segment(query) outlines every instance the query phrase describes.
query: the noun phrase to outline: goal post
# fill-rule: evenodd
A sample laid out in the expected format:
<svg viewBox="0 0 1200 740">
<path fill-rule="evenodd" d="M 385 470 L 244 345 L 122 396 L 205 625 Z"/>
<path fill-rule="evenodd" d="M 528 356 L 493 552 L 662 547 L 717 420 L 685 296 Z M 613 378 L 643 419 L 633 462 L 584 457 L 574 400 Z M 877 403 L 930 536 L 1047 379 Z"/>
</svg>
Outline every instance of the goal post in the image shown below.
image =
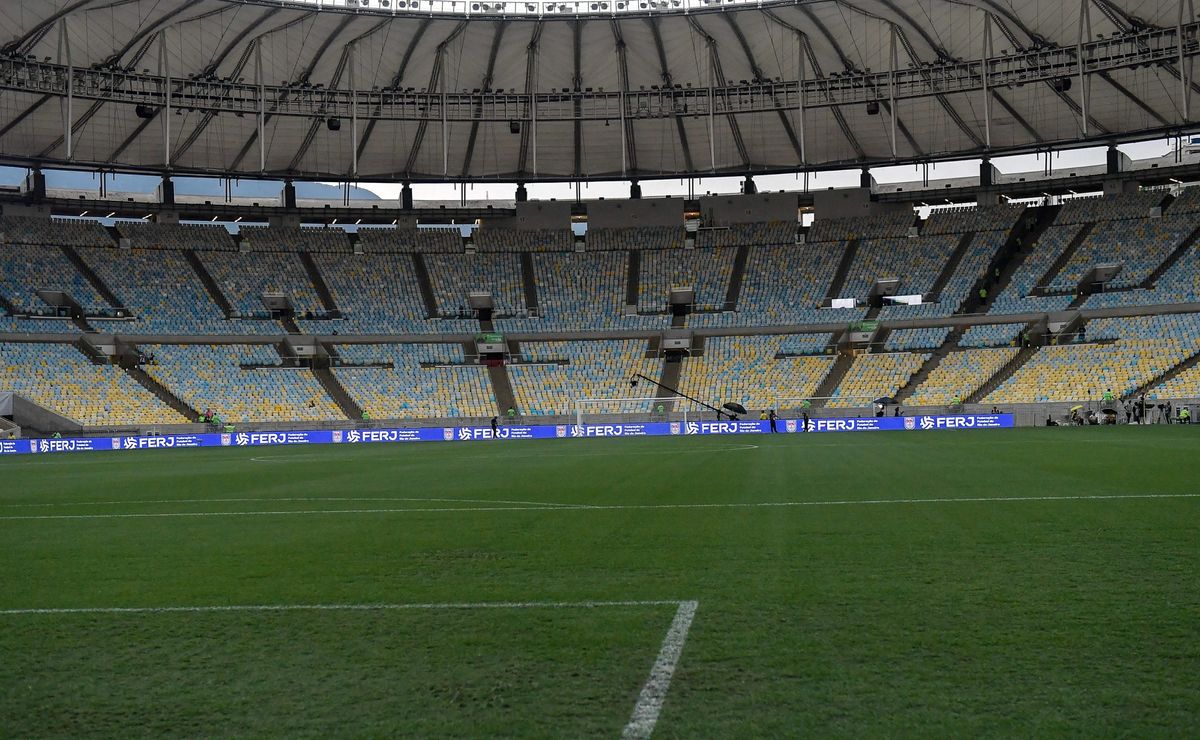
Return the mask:
<svg viewBox="0 0 1200 740">
<path fill-rule="evenodd" d="M 580 425 L 603 423 L 637 423 L 659 421 L 665 421 L 669 419 L 686 421 L 695 416 L 696 405 L 684 396 L 673 395 L 662 397 L 581 398 L 575 400 L 575 411 L 576 423 Z"/>
<path fill-rule="evenodd" d="M 776 410 L 778 414 L 798 415 L 804 412 L 809 412 L 818 406 L 818 402 L 825 402 L 822 410 L 867 410 L 874 411 L 874 402 L 877 396 L 866 396 L 844 395 L 843 396 L 821 397 L 783 397 L 776 399 Z"/>
</svg>

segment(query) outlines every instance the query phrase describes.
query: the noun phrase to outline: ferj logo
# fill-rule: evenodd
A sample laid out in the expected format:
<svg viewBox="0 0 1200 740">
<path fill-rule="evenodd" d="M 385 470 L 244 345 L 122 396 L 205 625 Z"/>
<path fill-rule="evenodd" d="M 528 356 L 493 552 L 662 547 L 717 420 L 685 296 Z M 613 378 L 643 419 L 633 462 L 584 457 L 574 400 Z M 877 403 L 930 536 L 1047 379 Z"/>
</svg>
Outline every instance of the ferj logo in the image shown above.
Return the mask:
<svg viewBox="0 0 1200 740">
<path fill-rule="evenodd" d="M 445 441 L 450 441 L 454 440 L 455 436 L 455 429 L 451 427 L 447 427 L 443 429 L 443 437 Z"/>
<path fill-rule="evenodd" d="M 567 425 L 556 425 L 556 437 L 563 438 L 567 436 Z"/>
<path fill-rule="evenodd" d="M 700 427 L 698 423 L 692 422 L 686 422 L 686 434 L 692 435 L 700 433 Z"/>
<path fill-rule="evenodd" d="M 680 434 L 681 430 L 681 426 L 679 422 L 671 422 L 669 428 L 670 434 L 675 435 Z"/>
<path fill-rule="evenodd" d="M 136 438 L 129 437 L 124 439 L 124 449 L 128 450 L 132 450 L 137 448 L 137 442 Z M 120 446 L 115 444 L 114 447 L 118 447 Z"/>
<path fill-rule="evenodd" d="M 796 432 L 797 428 L 797 421 L 793 419 L 794 420 L 786 420 L 785 425 L 786 432 L 791 433 Z"/>
<path fill-rule="evenodd" d="M 926 416 L 921 418 L 920 422 L 920 426 L 922 430 L 926 430 L 933 429 L 936 424 L 935 420 L 931 417 Z"/>
<path fill-rule="evenodd" d="M 904 417 L 904 430 L 914 430 L 916 427 L 916 422 L 915 418 L 911 417 Z"/>
<path fill-rule="evenodd" d="M 334 430 L 332 434 L 332 443 L 343 443 L 343 431 L 339 430 Z"/>
<path fill-rule="evenodd" d="M 221 446 L 230 446 L 232 442 L 232 435 L 230 434 L 224 433 L 220 435 L 220 442 Z"/>
<path fill-rule="evenodd" d="M 249 444 L 250 438 L 248 434 L 244 433 L 238 433 L 235 438 L 236 446 L 245 446 Z"/>
</svg>

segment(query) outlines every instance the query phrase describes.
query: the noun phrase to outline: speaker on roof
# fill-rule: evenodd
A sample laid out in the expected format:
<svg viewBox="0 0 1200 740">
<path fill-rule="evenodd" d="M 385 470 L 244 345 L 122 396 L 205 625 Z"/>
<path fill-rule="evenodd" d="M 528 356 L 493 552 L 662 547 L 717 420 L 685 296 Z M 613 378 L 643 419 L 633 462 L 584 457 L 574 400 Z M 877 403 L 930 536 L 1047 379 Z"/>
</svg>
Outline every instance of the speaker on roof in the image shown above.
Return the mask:
<svg viewBox="0 0 1200 740">
<path fill-rule="evenodd" d="M 331 117 L 327 119 L 326 124 L 329 131 L 334 132 L 340 131 L 341 127 L 341 122 L 339 118 L 335 117 Z"/>
<path fill-rule="evenodd" d="M 140 119 L 153 119 L 157 112 L 156 107 L 140 104 L 135 107 L 135 114 Z"/>
<path fill-rule="evenodd" d="M 1060 93 L 1068 92 L 1072 86 L 1072 80 L 1068 77 L 1056 78 L 1051 84 L 1054 91 Z"/>
<path fill-rule="evenodd" d="M 868 115 L 878 115 L 880 110 L 880 106 L 878 101 L 869 101 L 866 105 L 866 111 Z"/>
<path fill-rule="evenodd" d="M 511 134 L 520 134 L 521 130 L 520 121 L 513 120 L 509 122 L 509 129 Z"/>
</svg>

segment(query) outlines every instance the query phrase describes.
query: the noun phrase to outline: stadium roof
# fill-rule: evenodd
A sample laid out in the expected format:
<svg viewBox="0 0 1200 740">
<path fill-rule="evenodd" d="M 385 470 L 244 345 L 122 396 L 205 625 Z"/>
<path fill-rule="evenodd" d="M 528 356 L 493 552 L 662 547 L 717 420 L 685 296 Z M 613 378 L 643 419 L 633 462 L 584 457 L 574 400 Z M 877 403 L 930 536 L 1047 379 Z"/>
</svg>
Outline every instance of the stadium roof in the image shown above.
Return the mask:
<svg viewBox="0 0 1200 740">
<path fill-rule="evenodd" d="M 8 0 L 0 5 L 0 156 L 12 162 L 65 164 L 119 170 L 368 181 L 565 180 L 757 173 L 967 157 L 1144 138 L 1191 131 L 1196 114 L 1191 69 L 1200 30 L 1189 2 L 1122 0 L 835 0 L 741 3 L 712 0 L 596 0 L 561 2 L 401 0 Z"/>
</svg>

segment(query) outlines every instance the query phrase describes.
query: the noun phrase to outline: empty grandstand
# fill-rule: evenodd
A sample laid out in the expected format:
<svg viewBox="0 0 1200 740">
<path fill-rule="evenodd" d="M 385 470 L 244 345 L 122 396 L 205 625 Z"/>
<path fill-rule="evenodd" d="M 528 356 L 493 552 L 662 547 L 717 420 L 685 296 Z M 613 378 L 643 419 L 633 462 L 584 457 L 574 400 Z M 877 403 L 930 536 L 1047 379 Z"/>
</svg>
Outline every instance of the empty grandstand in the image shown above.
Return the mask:
<svg viewBox="0 0 1200 740">
<path fill-rule="evenodd" d="M 5 0 L 0 3 L 0 616 L 0 737 L 382 737 L 457 738 L 1192 737 L 1200 726 L 1197 441 L 1200 395 L 1200 22 L 1192 0 L 469 0 Z"/>
</svg>

